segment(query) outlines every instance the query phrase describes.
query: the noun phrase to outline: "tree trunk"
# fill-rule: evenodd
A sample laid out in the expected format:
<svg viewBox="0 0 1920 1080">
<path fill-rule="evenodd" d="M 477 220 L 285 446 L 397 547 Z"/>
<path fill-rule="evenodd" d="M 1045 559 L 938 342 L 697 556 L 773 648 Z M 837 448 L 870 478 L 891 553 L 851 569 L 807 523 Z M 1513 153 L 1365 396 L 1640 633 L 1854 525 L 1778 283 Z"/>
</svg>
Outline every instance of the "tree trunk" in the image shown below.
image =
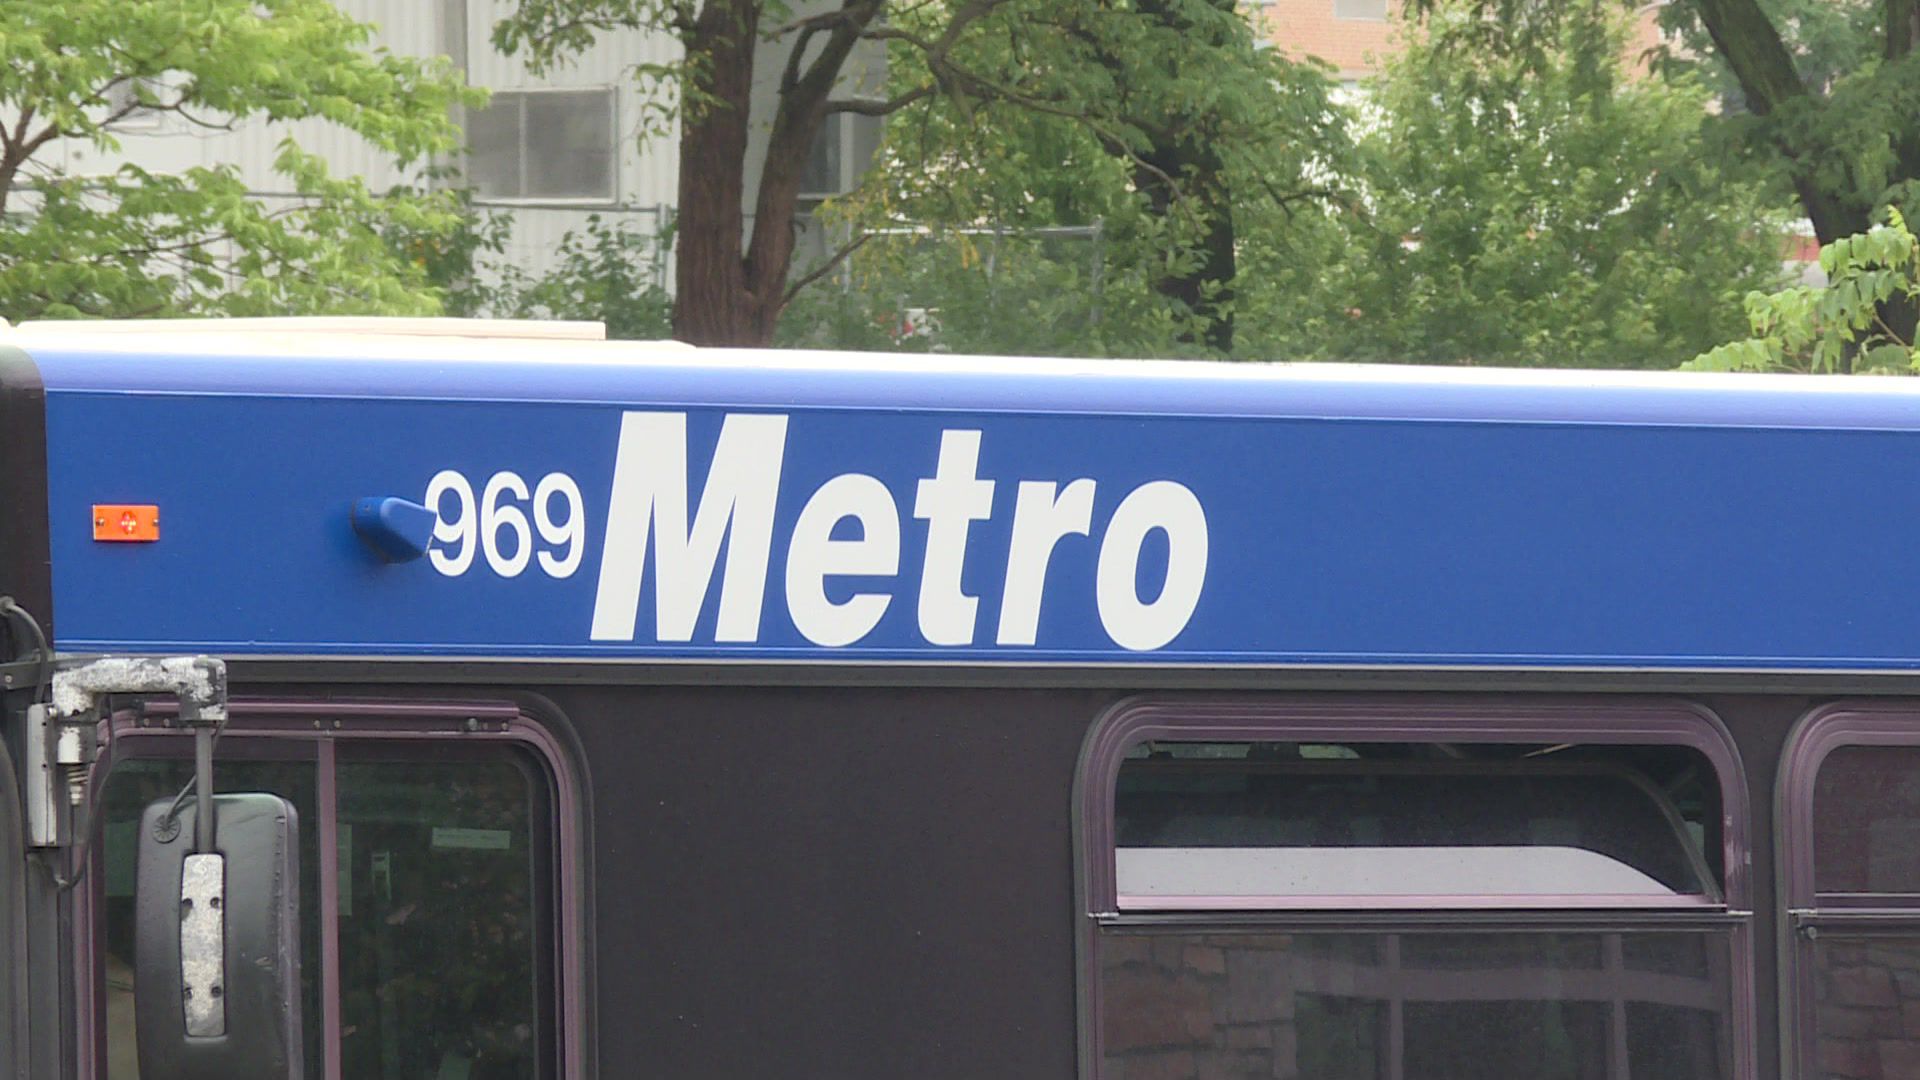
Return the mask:
<svg viewBox="0 0 1920 1080">
<path fill-rule="evenodd" d="M 703 90 L 712 100 L 682 124 L 676 266 L 678 279 L 673 321 L 676 338 L 698 345 L 750 347 L 770 346 L 785 302 L 794 249 L 798 197 L 806 161 L 823 124 L 842 66 L 886 0 L 848 0 L 839 10 L 797 23 L 785 36 L 791 39 L 757 191 L 750 237 L 743 210 L 755 43 L 763 0 L 708 0 L 685 43 L 690 55 L 704 59 Z"/>
<path fill-rule="evenodd" d="M 1760 117 L 1770 116 L 1788 102 L 1812 98 L 1794 66 L 1791 55 L 1776 28 L 1754 0 L 1694 0 L 1701 17 L 1717 49 L 1734 72 L 1751 110 Z M 1870 207 L 1861 206 L 1820 182 L 1816 175 L 1820 161 L 1810 160 L 1806 148 L 1780 142 L 1798 197 L 1822 244 L 1864 230 L 1869 224 Z"/>
<path fill-rule="evenodd" d="M 1234 224 L 1231 204 L 1218 155 L 1201 139 L 1181 137 L 1141 154 L 1133 175 L 1136 189 L 1148 197 L 1150 210 L 1161 218 L 1173 213 L 1176 199 L 1184 200 L 1184 210 L 1198 218 L 1203 232 L 1194 252 L 1198 260 L 1184 273 L 1163 275 L 1153 282 L 1156 292 L 1178 302 L 1206 321 L 1201 335 L 1183 334 L 1183 341 L 1201 343 L 1226 355 L 1232 351 L 1235 331 L 1233 305 L 1236 269 Z M 1182 185 L 1176 192 L 1168 177 Z"/>
<path fill-rule="evenodd" d="M 1152 213 L 1163 218 L 1174 212 L 1190 213 L 1203 230 L 1193 252 L 1197 259 L 1186 272 L 1163 275 L 1153 283 L 1157 293 L 1179 302 L 1205 322 L 1200 334 L 1183 333 L 1181 340 L 1231 354 L 1235 333 L 1233 300 L 1236 271 L 1236 240 L 1231 197 L 1224 166 L 1205 116 L 1177 109 L 1164 116 L 1145 117 L 1144 129 L 1162 132 L 1145 150 L 1136 153 L 1133 174 L 1136 189 L 1147 196 Z M 1192 36 L 1196 28 L 1180 13 L 1180 0 L 1139 0 L 1137 12 L 1158 22 L 1168 32 Z M 1130 59 L 1105 54 L 1102 61 L 1116 74 L 1125 95 Z M 1201 0 L 1231 13 L 1234 0 Z M 1200 41 L 1201 47 L 1226 44 L 1218 41 Z"/>
<path fill-rule="evenodd" d="M 676 289 L 672 326 L 677 339 L 701 346 L 760 344 L 744 332 L 754 321 L 741 254 L 745 156 L 747 146 L 754 53 L 760 4 L 757 0 L 708 0 L 683 38 L 689 58 L 699 58 L 702 101 L 682 118 L 678 182 L 679 202 L 675 251 Z"/>
<path fill-rule="evenodd" d="M 757 192 L 754 221 L 744 263 L 750 320 L 743 329 L 755 345 L 770 345 L 785 305 L 797 232 L 797 206 L 805 165 L 827 115 L 827 106 L 843 68 L 860 37 L 884 5 L 885 0 L 845 0 L 829 30 L 796 33 L 781 81 L 778 104 L 769 133 L 768 149 Z M 813 36 L 825 38 L 817 51 L 809 47 Z"/>
</svg>

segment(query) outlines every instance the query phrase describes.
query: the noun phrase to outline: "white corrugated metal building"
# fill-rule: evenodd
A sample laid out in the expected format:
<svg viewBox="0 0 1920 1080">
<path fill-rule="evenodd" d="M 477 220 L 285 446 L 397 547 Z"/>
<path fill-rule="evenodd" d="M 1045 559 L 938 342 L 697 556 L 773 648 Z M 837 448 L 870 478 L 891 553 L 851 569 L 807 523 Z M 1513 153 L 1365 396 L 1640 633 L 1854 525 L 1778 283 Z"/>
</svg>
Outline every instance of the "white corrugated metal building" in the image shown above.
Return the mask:
<svg viewBox="0 0 1920 1080">
<path fill-rule="evenodd" d="M 562 234 L 583 228 L 590 214 L 654 235 L 673 211 L 677 191 L 678 145 L 671 132 L 643 141 L 639 137 L 650 116 L 632 71 L 636 65 L 672 63 L 681 49 L 670 34 L 623 31 L 604 34 L 592 50 L 535 77 L 518 58 L 501 54 L 490 42 L 493 25 L 513 9 L 513 0 L 334 0 L 351 17 L 376 27 L 376 44 L 406 55 L 448 55 L 472 84 L 492 91 L 490 107 L 463 115 L 470 151 L 462 170 L 476 197 L 481 206 L 510 212 L 514 224 L 505 255 L 509 262 L 534 275 L 550 266 Z M 290 135 L 306 150 L 324 158 L 335 175 L 362 175 L 375 191 L 414 179 L 350 132 L 323 121 L 241 123 L 232 130 L 210 130 L 173 115 L 133 116 L 115 126 L 122 149 L 111 157 L 77 141 L 61 146 L 56 164 L 71 173 L 105 172 L 128 160 L 152 171 L 168 172 L 195 166 L 234 165 L 260 199 L 286 199 L 285 185 L 272 168 L 281 141 Z M 820 196 L 845 190 L 872 150 L 875 122 L 843 113 L 830 123 L 808 174 Z M 776 47 L 762 49 L 754 105 L 755 132 L 762 132 L 773 107 L 773 84 L 785 51 Z M 877 86 L 878 58 L 870 52 L 864 63 L 850 64 L 849 83 Z M 749 183 L 758 172 L 765 139 L 756 138 L 748 153 Z M 663 286 L 671 264 L 664 256 L 657 261 Z M 827 4 L 796 4 L 799 14 Z"/>
</svg>

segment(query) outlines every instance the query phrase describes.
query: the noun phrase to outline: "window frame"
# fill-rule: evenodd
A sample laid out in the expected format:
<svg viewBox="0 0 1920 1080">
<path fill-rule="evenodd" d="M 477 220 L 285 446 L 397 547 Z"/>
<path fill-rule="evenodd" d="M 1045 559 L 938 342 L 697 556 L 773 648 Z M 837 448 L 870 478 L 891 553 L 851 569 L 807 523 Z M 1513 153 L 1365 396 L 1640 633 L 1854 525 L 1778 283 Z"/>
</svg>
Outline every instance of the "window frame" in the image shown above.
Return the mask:
<svg viewBox="0 0 1920 1080">
<path fill-rule="evenodd" d="M 1920 940 L 1920 896 L 1909 894 L 1846 894 L 1851 896 L 1901 898 L 1905 903 L 1845 902 L 1822 907 L 1815 885 L 1814 800 L 1819 771 L 1833 751 L 1854 747 L 1920 748 L 1920 704 L 1852 701 L 1834 703 L 1809 712 L 1796 723 L 1781 754 L 1776 793 L 1779 954 L 1782 971 L 1779 979 L 1783 1061 L 1809 1076 L 1819 1067 L 1813 952 L 1822 929 L 1838 929 L 1859 937 L 1900 934 Z"/>
<path fill-rule="evenodd" d="M 527 208 L 549 207 L 563 209 L 602 208 L 620 205 L 622 149 L 620 135 L 620 89 L 612 84 L 590 84 L 579 86 L 534 86 L 490 88 L 489 108 L 496 107 L 502 98 L 514 97 L 518 112 L 515 159 L 521 195 L 483 195 L 472 172 L 471 109 L 462 117 L 463 157 L 468 161 L 466 183 L 473 188 L 475 205 Z M 600 95 L 607 101 L 609 169 L 607 189 L 604 194 L 566 196 L 525 194 L 529 155 L 527 145 L 526 100 L 533 96 L 555 94 Z"/>
<path fill-rule="evenodd" d="M 1641 930 L 1723 930 L 1730 940 L 1728 1032 L 1731 1075 L 1742 1080 L 1756 1076 L 1753 896 L 1746 775 L 1732 736 L 1712 711 L 1681 701 L 1631 702 L 1507 697 L 1426 701 L 1401 697 L 1278 698 L 1153 697 L 1128 699 L 1113 706 L 1090 726 L 1076 771 L 1073 797 L 1079 1050 L 1079 1076 L 1099 1080 L 1105 1059 L 1101 993 L 1103 941 L 1115 930 L 1227 930 L 1252 928 L 1357 932 L 1558 930 L 1602 933 Z M 1129 748 L 1145 742 L 1413 742 L 1670 745 L 1693 748 L 1711 765 L 1720 787 L 1724 878 L 1721 903 L 1654 908 L 1626 903 L 1492 908 L 1449 899 L 1429 907 L 1334 911 L 1297 902 L 1287 907 L 1250 908 L 1245 903 L 1174 911 L 1122 911 L 1118 902 L 1115 844 L 1115 790 Z"/>
<path fill-rule="evenodd" d="M 323 1069 L 313 1080 L 342 1080 L 338 907 L 338 850 L 332 840 L 338 813 L 333 797 L 342 743 L 350 762 L 363 749 L 381 744 L 406 746 L 507 744 L 520 750 L 546 771 L 553 920 L 540 933 L 554 945 L 551 958 L 557 1080 L 580 1080 L 589 1074 L 585 933 L 588 886 L 582 836 L 584 791 L 571 755 L 544 719 L 522 705 L 505 701 L 248 699 L 230 701 L 227 734 L 264 745 L 275 741 L 312 744 L 317 778 L 319 896 L 312 900 L 322 905 L 320 979 Z M 78 1077 L 102 1080 L 105 1067 L 104 936 L 106 927 L 99 876 L 93 875 L 75 897 L 78 945 L 74 957 L 79 1039 Z M 99 725 L 101 752 L 89 771 L 90 791 L 99 792 L 116 757 L 140 758 L 142 745 L 190 745 L 192 731 L 173 722 L 178 707 L 165 702 L 138 712 L 119 711 Z"/>
<path fill-rule="evenodd" d="M 826 189 L 807 185 L 804 166 L 801 185 L 797 197 L 802 204 L 815 204 L 844 195 L 856 188 L 862 176 L 874 167 L 874 153 L 862 158 L 860 124 L 871 122 L 874 141 L 872 149 L 876 148 L 882 135 L 883 119 L 852 111 L 838 111 L 827 114 L 817 137 L 821 139 L 831 137 L 836 155 L 835 175 Z M 809 146 L 808 154 L 811 159 L 813 147 Z"/>
</svg>

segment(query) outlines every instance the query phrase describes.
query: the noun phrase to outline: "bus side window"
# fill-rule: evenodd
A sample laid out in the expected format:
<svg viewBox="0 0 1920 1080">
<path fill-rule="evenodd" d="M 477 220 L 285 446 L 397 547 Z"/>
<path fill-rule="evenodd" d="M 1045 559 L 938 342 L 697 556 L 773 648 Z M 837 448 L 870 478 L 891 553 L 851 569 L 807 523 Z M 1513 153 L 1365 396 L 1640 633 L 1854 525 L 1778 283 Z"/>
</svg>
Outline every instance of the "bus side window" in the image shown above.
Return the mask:
<svg viewBox="0 0 1920 1080">
<path fill-rule="evenodd" d="M 538 1080 L 562 1076 L 559 1003 L 557 831 L 552 777 L 539 758 L 511 741 L 381 738 L 250 732 L 236 719 L 216 749 L 216 789 L 272 792 L 290 798 L 300 816 L 304 1076 L 366 1080 Z M 132 994 L 134 833 L 140 810 L 155 799 L 173 797 L 192 775 L 191 741 L 169 733 L 141 731 L 114 738 L 115 762 L 103 793 L 102 846 L 91 899 L 101 927 L 95 1019 L 102 1076 L 122 1080 L 138 1076 Z M 321 852 L 332 851 L 333 881 L 323 882 Z"/>
<path fill-rule="evenodd" d="M 1796 733 L 1784 765 L 1782 841 L 1793 971 L 1788 972 L 1788 1016 L 1794 1051 L 1804 1075 L 1875 1078 L 1908 1075 L 1920 1057 L 1920 712 L 1881 707 L 1827 711 L 1807 719 Z"/>
<path fill-rule="evenodd" d="M 1157 705 L 1133 738 L 1095 736 L 1082 782 L 1084 884 L 1093 1075 L 1104 1080 L 1176 1075 L 1578 1080 L 1592 1076 L 1702 1080 L 1746 1075 L 1750 1015 L 1731 974 L 1748 960 L 1748 915 L 1728 899 L 1744 897 L 1740 852 L 1737 764 L 1716 725 L 1687 713 L 1643 743 L 1588 741 L 1599 721 L 1572 716 L 1557 730 L 1550 716 L 1489 728 L 1434 718 L 1423 741 L 1408 741 L 1409 717 L 1356 715 L 1337 725 L 1288 715 L 1215 717 Z"/>
<path fill-rule="evenodd" d="M 338 765 L 339 937 L 341 976 L 341 1048 L 344 1076 L 392 1079 L 455 1076 L 481 1080 L 527 1080 L 552 1074 L 540 1065 L 553 1051 L 552 975 L 540 957 L 551 954 L 549 850 L 544 790 L 534 771 L 510 757 L 397 759 L 385 748 L 385 760 L 342 760 Z"/>
</svg>

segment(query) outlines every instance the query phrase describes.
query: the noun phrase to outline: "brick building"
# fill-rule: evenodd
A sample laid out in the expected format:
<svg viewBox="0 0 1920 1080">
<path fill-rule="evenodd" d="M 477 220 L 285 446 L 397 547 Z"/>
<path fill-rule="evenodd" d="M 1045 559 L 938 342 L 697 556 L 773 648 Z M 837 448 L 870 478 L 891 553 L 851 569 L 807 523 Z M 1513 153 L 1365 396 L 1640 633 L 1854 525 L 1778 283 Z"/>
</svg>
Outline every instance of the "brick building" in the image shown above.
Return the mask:
<svg viewBox="0 0 1920 1080">
<path fill-rule="evenodd" d="M 1341 82 L 1354 82 L 1376 71 L 1379 59 L 1397 50 L 1401 28 L 1394 16 L 1400 6 L 1399 0 L 1254 0 L 1252 16 L 1274 46 L 1293 56 L 1314 56 L 1331 64 Z"/>
<path fill-rule="evenodd" d="M 1339 81 L 1352 84 L 1374 73 L 1385 59 L 1400 49 L 1404 27 L 1398 18 L 1402 0 L 1250 0 L 1251 14 L 1273 45 L 1291 55 L 1316 57 L 1331 64 Z M 1635 30 L 1625 58 L 1637 68 L 1643 67 L 1642 56 L 1662 40 L 1656 14 L 1664 0 L 1637 8 Z"/>
</svg>

